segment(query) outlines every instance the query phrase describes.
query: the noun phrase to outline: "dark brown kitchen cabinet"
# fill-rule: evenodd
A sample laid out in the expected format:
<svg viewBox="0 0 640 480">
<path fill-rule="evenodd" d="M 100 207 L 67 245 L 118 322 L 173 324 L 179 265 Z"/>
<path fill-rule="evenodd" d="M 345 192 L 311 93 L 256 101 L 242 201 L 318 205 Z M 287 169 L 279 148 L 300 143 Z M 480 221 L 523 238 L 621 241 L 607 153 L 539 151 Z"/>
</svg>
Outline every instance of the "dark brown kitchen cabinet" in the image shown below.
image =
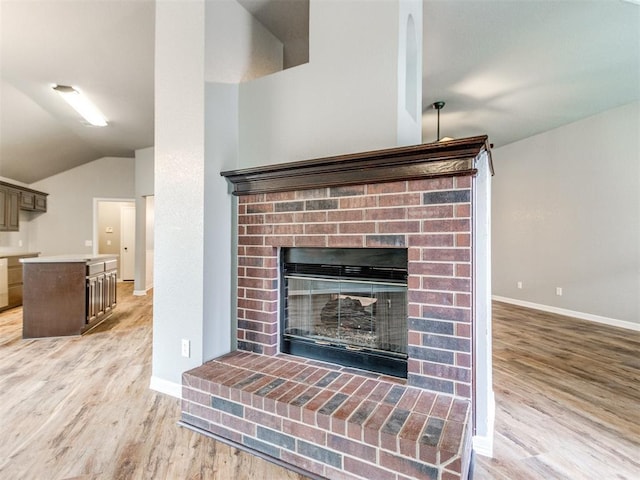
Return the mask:
<svg viewBox="0 0 640 480">
<path fill-rule="evenodd" d="M 112 262 L 105 262 L 104 296 L 104 309 L 105 315 L 110 313 L 113 308 L 115 308 L 117 301 L 117 261 L 113 260 Z"/>
<path fill-rule="evenodd" d="M 89 324 L 98 320 L 102 317 L 110 313 L 116 304 L 117 272 L 117 260 L 107 260 L 109 261 L 91 263 L 87 265 L 87 323 Z"/>
<path fill-rule="evenodd" d="M 0 231 L 19 231 L 19 211 L 20 191 L 10 187 L 2 185 L 0 185 Z"/>
<path fill-rule="evenodd" d="M 30 190 L 22 190 L 20 193 L 20 209 L 28 211 L 32 211 L 47 212 L 47 196 L 46 194 Z"/>
<path fill-rule="evenodd" d="M 87 278 L 87 323 L 91 323 L 104 314 L 103 304 L 104 276 L 105 275 L 101 274 L 100 275 Z"/>
<path fill-rule="evenodd" d="M 20 196 L 20 209 L 27 210 L 33 210 L 35 207 L 35 193 L 29 192 L 22 192 Z"/>
<path fill-rule="evenodd" d="M 47 195 L 45 194 L 40 194 L 36 193 L 35 196 L 35 204 L 34 211 L 42 212 L 46 212 L 47 210 Z"/>
<path fill-rule="evenodd" d="M 79 335 L 85 333 L 105 320 L 113 311 L 117 302 L 116 288 L 117 284 L 117 258 L 107 255 L 88 256 L 76 255 L 52 257 L 40 257 L 36 259 L 24 259 L 23 264 L 24 287 L 23 300 L 23 338 L 30 338 L 54 336 Z"/>
<path fill-rule="evenodd" d="M 47 212 L 47 193 L 42 192 L 0 181 L 0 231 L 19 231 L 19 222 L 20 210 L 35 212 Z"/>
</svg>

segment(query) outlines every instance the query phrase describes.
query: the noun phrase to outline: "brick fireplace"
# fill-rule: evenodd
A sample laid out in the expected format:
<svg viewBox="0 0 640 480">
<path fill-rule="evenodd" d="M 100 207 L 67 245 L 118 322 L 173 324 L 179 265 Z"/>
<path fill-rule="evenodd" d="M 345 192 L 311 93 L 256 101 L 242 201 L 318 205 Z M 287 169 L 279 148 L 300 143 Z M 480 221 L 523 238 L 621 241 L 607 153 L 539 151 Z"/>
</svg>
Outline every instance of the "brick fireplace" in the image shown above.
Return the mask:
<svg viewBox="0 0 640 480">
<path fill-rule="evenodd" d="M 456 141 L 407 147 L 223 173 L 234 186 L 234 194 L 238 195 L 237 350 L 183 374 L 182 424 L 317 478 L 346 479 L 410 478 L 467 479 L 470 464 L 474 390 L 474 200 L 479 162 L 491 169 L 485 136 Z M 281 251 L 291 248 L 405 249 L 407 261 L 406 379 L 281 352 Z"/>
</svg>

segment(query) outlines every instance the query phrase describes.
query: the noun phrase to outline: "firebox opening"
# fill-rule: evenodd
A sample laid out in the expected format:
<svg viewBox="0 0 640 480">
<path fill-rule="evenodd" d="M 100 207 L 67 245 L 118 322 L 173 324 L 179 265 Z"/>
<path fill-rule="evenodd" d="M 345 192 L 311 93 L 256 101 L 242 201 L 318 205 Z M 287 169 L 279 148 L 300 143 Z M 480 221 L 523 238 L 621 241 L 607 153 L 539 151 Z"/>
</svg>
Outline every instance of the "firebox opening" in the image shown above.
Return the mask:
<svg viewBox="0 0 640 480">
<path fill-rule="evenodd" d="M 309 248 L 286 248 L 281 253 L 281 313 L 282 325 L 281 352 L 321 360 L 399 377 L 407 378 L 407 249 Z"/>
</svg>

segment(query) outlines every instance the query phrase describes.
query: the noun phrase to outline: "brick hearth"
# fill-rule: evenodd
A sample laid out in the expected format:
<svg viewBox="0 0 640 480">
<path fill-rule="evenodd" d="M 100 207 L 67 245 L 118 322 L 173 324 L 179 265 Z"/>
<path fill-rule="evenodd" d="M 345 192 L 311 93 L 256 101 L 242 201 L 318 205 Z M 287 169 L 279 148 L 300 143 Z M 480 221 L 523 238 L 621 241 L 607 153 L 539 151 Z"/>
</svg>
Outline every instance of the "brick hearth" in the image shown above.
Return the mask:
<svg viewBox="0 0 640 480">
<path fill-rule="evenodd" d="M 471 453 L 472 418 L 473 302 L 473 211 L 475 160 L 487 137 L 473 139 L 475 151 L 470 152 L 469 143 L 459 142 L 450 147 L 424 146 L 436 160 L 414 160 L 415 152 L 405 149 L 400 152 L 410 163 L 398 164 L 396 160 L 377 170 L 379 178 L 368 184 L 363 169 L 353 167 L 354 158 L 344 174 L 319 174 L 331 181 L 321 188 L 287 187 L 281 173 L 270 174 L 277 190 L 252 193 L 251 171 L 238 202 L 238 350 L 183 374 L 183 423 L 314 475 L 334 479 L 404 479 L 411 478 L 466 479 Z M 407 380 L 381 376 L 345 367 L 284 355 L 279 352 L 279 254 L 282 247 L 406 248 L 408 255 L 408 375 Z M 451 161 L 443 152 L 446 148 L 462 150 Z M 305 183 L 308 178 L 295 174 L 292 181 Z M 450 161 L 453 171 L 444 177 Z M 424 169 L 420 162 L 434 162 Z"/>
<path fill-rule="evenodd" d="M 238 351 L 219 358 L 185 374 L 183 384 L 183 422 L 290 464 L 301 466 L 308 472 L 331 479 L 352 478 L 380 479 L 403 478 L 459 479 L 461 470 L 466 471 L 470 443 L 469 404 L 467 400 L 404 385 L 396 379 L 369 374 L 344 367 L 283 355 L 273 357 Z"/>
</svg>

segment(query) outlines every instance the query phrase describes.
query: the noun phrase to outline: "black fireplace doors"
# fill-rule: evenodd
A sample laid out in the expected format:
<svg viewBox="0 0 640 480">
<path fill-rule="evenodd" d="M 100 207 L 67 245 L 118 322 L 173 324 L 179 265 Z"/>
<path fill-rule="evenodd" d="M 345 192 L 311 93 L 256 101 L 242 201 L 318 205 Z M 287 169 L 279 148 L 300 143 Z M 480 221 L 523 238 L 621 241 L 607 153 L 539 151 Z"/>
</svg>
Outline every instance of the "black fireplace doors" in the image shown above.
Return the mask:
<svg viewBox="0 0 640 480">
<path fill-rule="evenodd" d="M 407 376 L 407 251 L 403 249 L 363 249 L 289 248 L 282 251 L 281 313 L 282 325 L 281 350 L 285 353 L 317 359 L 400 377 Z"/>
</svg>

